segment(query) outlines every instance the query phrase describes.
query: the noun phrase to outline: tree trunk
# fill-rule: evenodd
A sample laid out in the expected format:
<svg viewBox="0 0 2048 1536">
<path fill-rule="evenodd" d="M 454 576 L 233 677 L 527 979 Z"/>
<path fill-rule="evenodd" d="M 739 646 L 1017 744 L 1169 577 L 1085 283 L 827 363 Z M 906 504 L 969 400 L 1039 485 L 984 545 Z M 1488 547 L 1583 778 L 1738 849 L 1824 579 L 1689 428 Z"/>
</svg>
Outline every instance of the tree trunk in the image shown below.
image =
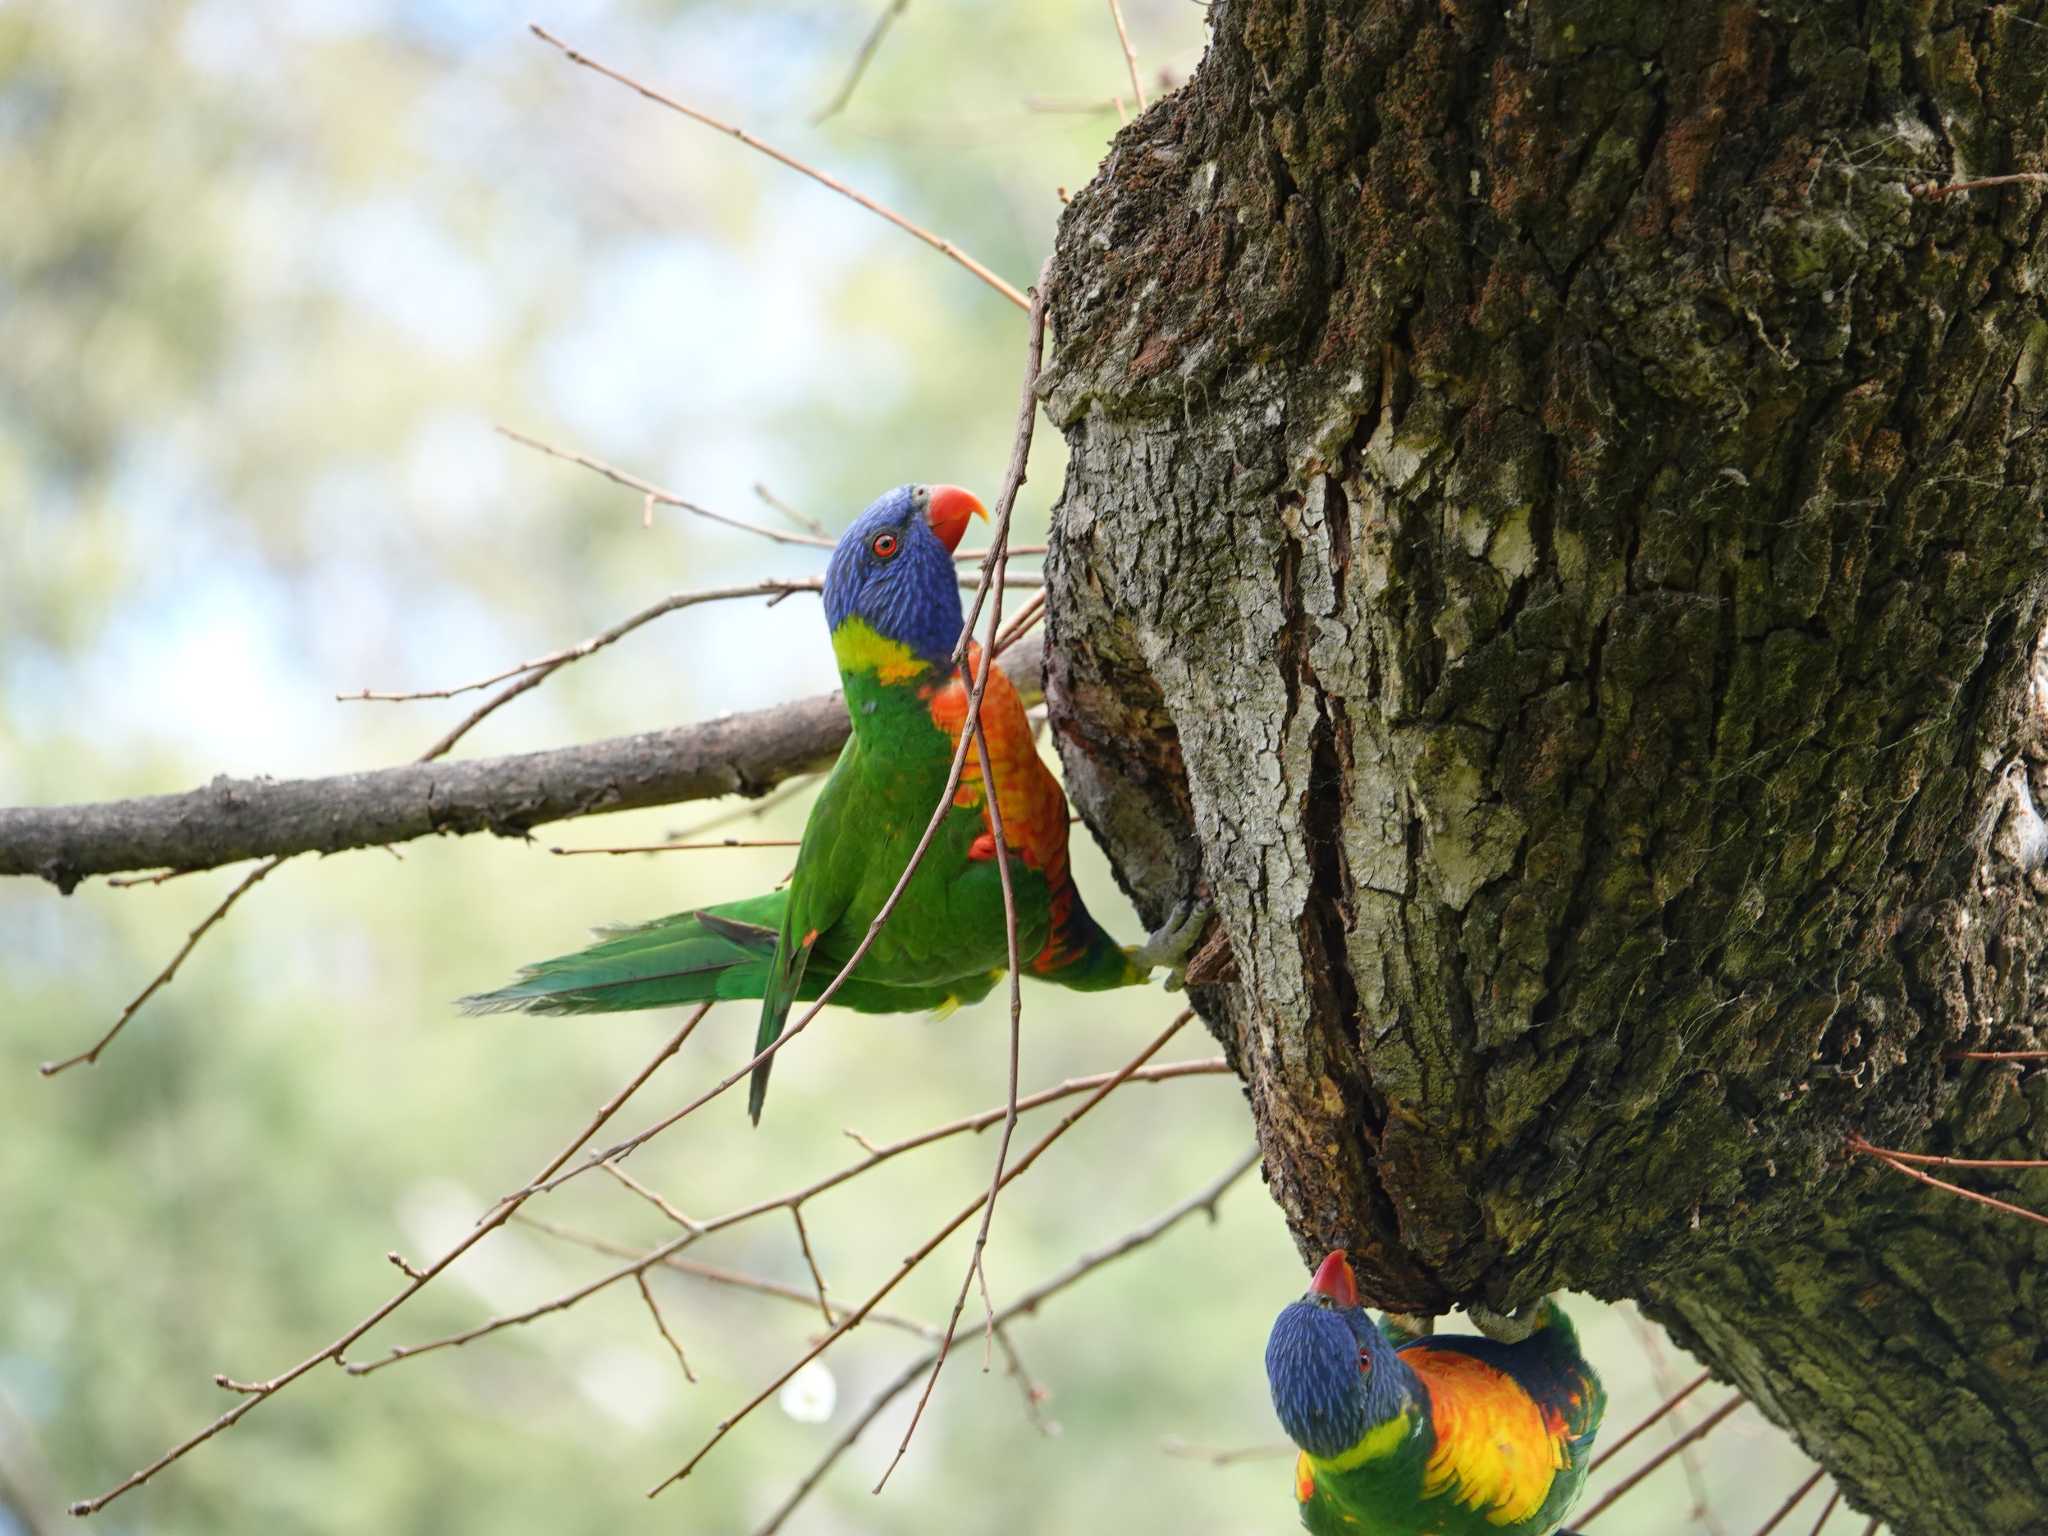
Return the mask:
<svg viewBox="0 0 2048 1536">
<path fill-rule="evenodd" d="M 1559 1286 L 1637 1299 L 1800 1439 L 1862 1506 L 1911 1536 L 2048 1532 L 2048 1229 L 1916 1184 L 1848 1143 L 2005 1158 L 2048 1154 L 2048 1069 L 1953 1060 L 1958 1048 L 2038 1046 L 2045 940 L 2033 763 L 2048 759 L 2032 665 L 2043 618 L 2048 375 L 2041 185 L 1935 189 L 2040 164 L 2048 125 L 2048 12 L 1951 0 L 1752 4 L 1715 0 L 1217 0 L 1213 47 L 1191 84 L 1131 125 L 1064 221 L 1053 283 L 1057 352 L 1043 389 L 1073 453 L 1054 529 L 1051 693 L 1074 797 L 1149 918 L 1202 880 L 1228 929 L 1236 976 L 1197 995 L 1249 1087 L 1271 1185 L 1307 1254 L 1348 1245 L 1375 1300 L 1407 1310 L 1518 1305 Z M 1960 1175 L 2004 1199 L 2048 1209 L 2048 1173 Z"/>
</svg>

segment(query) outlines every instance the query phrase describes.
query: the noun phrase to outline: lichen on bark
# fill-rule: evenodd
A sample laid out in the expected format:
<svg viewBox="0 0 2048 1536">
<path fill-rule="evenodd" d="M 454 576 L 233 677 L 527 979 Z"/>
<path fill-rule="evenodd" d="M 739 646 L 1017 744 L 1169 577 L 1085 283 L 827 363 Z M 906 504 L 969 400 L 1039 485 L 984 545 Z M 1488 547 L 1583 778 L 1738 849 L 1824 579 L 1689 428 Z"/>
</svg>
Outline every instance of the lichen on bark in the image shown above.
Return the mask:
<svg viewBox="0 0 2048 1536">
<path fill-rule="evenodd" d="M 1924 187 L 2041 165 L 2048 114 L 2048 29 L 2014 7 L 1953 3 L 1368 3 L 1220 0 L 1211 51 L 1190 83 L 1128 127 L 1061 227 L 1045 400 L 1073 450 L 1053 536 L 1050 689 L 1074 798 L 1149 917 L 1203 882 L 1229 931 L 1236 976 L 1199 997 L 1247 1084 L 1272 1188 L 1306 1252 L 1346 1243 L 1379 1301 L 1405 1309 L 1517 1304 L 1558 1285 L 1638 1298 L 1798 1435 L 1864 1506 L 1911 1534 L 2048 1530 L 2048 1398 L 2038 1288 L 2048 1237 L 1852 1158 L 1846 1139 L 1975 1155 L 2043 1155 L 2043 1078 L 1948 1059 L 1957 1047 L 2038 1042 L 2044 924 L 2031 876 L 1998 835 L 2017 793 L 2009 765 L 2047 760 L 2030 678 L 2048 561 L 2042 494 L 2048 399 L 2041 186 L 1930 196 Z M 2048 1177 L 2021 1174 L 1986 1188 L 2047 1208 Z"/>
</svg>

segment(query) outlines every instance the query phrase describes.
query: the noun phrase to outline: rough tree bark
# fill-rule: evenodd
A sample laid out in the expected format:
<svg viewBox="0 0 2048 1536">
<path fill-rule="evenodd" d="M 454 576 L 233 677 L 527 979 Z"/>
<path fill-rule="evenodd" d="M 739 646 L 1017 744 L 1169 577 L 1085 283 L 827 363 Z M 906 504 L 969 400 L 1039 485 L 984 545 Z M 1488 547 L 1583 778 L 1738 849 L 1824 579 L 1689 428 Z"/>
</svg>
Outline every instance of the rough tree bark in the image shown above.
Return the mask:
<svg viewBox="0 0 2048 1536">
<path fill-rule="evenodd" d="M 2048 1532 L 2048 1231 L 1929 1190 L 1845 1150 L 1851 1134 L 1904 1149 L 2014 1157 L 2048 1153 L 2048 1071 L 1954 1061 L 1957 1047 L 2039 1045 L 2044 943 L 2029 765 L 2047 759 L 2030 669 L 2047 571 L 2042 186 L 1931 194 L 1927 186 L 2041 166 L 2048 121 L 2048 10 L 1945 0 L 1754 4 L 1719 0 L 1217 0 L 1211 51 L 1190 85 L 1132 124 L 1062 224 L 1045 397 L 1073 452 L 1053 536 L 1050 690 L 1075 799 L 1149 918 L 1201 879 L 1229 929 L 1237 978 L 1199 997 L 1248 1084 L 1272 1186 L 1307 1253 L 1348 1244 L 1383 1303 L 1518 1305 L 1555 1286 L 1636 1299 L 1795 1434 L 1862 1506 L 1914 1536 Z M 1968 1175 L 1989 1192 L 2048 1209 L 2048 1174 Z"/>
</svg>

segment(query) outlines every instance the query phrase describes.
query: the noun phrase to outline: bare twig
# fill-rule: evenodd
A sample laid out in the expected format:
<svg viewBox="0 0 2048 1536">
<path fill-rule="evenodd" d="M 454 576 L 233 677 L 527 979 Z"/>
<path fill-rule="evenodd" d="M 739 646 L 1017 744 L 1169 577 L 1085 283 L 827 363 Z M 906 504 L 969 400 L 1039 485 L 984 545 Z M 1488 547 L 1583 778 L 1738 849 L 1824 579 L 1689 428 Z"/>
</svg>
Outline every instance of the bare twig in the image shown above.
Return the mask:
<svg viewBox="0 0 2048 1536">
<path fill-rule="evenodd" d="M 660 486 L 583 453 L 552 444 L 499 423 L 494 429 L 506 438 L 544 454 L 586 468 L 615 483 L 640 493 L 648 503 L 673 506 L 708 520 L 765 538 L 775 543 L 831 550 L 836 542 L 826 534 L 792 534 L 706 508 Z"/>
<path fill-rule="evenodd" d="M 740 839 L 728 838 L 709 842 L 676 842 L 615 846 L 567 847 L 551 846 L 548 851 L 553 856 L 653 854 L 680 851 L 704 851 L 720 849 L 792 848 L 801 846 L 799 839 Z"/>
<path fill-rule="evenodd" d="M 956 667 L 965 659 L 972 632 L 996 567 L 1006 556 L 1009 526 L 1017 492 L 1025 481 L 1038 405 L 1036 390 L 1041 369 L 1049 283 L 1053 259 L 1048 255 L 1033 288 L 1029 306 L 1025 365 L 1018 416 L 1013 434 L 1012 450 L 992 516 L 993 528 L 990 547 L 982 564 L 980 587 L 968 611 L 951 660 Z M 989 673 L 985 667 L 978 676 L 967 714 L 970 721 L 978 721 L 982 693 Z"/>
<path fill-rule="evenodd" d="M 691 1218 L 657 1192 L 642 1183 L 617 1165 L 608 1163 L 600 1165 L 613 1179 L 657 1209 L 673 1223 L 696 1235 L 702 1235 L 705 1229 L 702 1225 Z"/>
<path fill-rule="evenodd" d="M 994 1107 L 887 1144 L 876 1144 L 852 1130 L 845 1132 L 866 1154 L 863 1159 L 790 1194 L 759 1202 L 744 1211 L 750 1216 L 791 1203 L 799 1203 L 866 1172 L 870 1167 L 949 1136 L 981 1131 L 1005 1119 L 1007 1106 Z M 507 1200 L 551 1190 L 645 1143 L 666 1129 L 678 1117 L 671 1114 L 613 1148 L 539 1185 L 514 1192 Z M 1221 1056 L 1170 1063 L 1131 1074 L 1134 1082 L 1160 1082 L 1188 1076 L 1230 1074 L 1228 1064 Z M 1021 1112 L 1092 1090 L 1109 1081 L 1114 1074 L 1104 1073 L 1065 1081 L 1018 1101 Z M 707 1231 L 732 1223 L 722 1219 L 703 1223 Z"/>
<path fill-rule="evenodd" d="M 899 1264 L 889 1278 L 826 1336 L 733 1414 L 722 1420 L 711 1436 L 679 1469 L 647 1491 L 650 1498 L 687 1477 L 733 1429 L 780 1388 L 804 1366 L 853 1328 L 938 1246 L 974 1216 L 988 1200 L 986 1193 L 975 1198 Z M 1185 1010 L 1101 1088 L 1065 1116 L 1030 1148 L 1001 1180 L 1004 1186 L 1023 1176 L 1046 1150 L 1148 1060 L 1192 1017 L 1192 1010 Z"/>
<path fill-rule="evenodd" d="M 1807 1536 L 1819 1536 L 1842 1499 L 1842 1491 L 1838 1486 L 1833 1491 Z"/>
<path fill-rule="evenodd" d="M 829 102 L 811 118 L 813 126 L 821 124 L 845 108 L 858 86 L 868 66 L 894 21 L 907 7 L 909 0 L 890 0 L 862 41 L 839 90 Z"/>
<path fill-rule="evenodd" d="M 1875 1146 L 1857 1137 L 1851 1144 L 1856 1150 L 1918 1165 L 1974 1169 L 2033 1169 L 2048 1168 L 2048 1159 L 1976 1159 L 1908 1152 L 1893 1148 Z"/>
<path fill-rule="evenodd" d="M 466 1235 L 391 1298 L 324 1347 L 280 1375 L 267 1381 L 237 1384 L 232 1388 L 245 1394 L 240 1402 L 199 1431 L 100 1495 L 71 1504 L 68 1511 L 75 1516 L 90 1515 L 151 1478 L 201 1444 L 235 1424 L 252 1409 L 319 1365 L 330 1360 L 342 1365 L 345 1350 L 399 1308 L 464 1253 L 511 1216 L 517 1208 L 517 1201 L 503 1206 L 497 1216 Z M 700 1006 L 644 1067 L 637 1072 L 551 1160 L 538 1177 L 543 1179 L 566 1162 L 669 1058 L 676 1054 L 711 1008 L 709 1003 Z"/>
<path fill-rule="evenodd" d="M 236 885 L 188 935 L 185 941 L 167 964 L 143 990 L 130 1000 L 112 1026 L 88 1049 L 65 1059 L 42 1063 L 38 1071 L 46 1079 L 78 1064 L 92 1065 L 148 1000 L 173 980 L 179 969 L 207 933 L 225 917 L 242 896 L 272 873 L 286 858 L 281 855 L 266 859 Z"/>
<path fill-rule="evenodd" d="M 697 1379 L 692 1371 L 682 1347 L 668 1327 L 650 1287 L 644 1271 L 639 1271 L 634 1277 L 640 1293 L 657 1329 L 676 1357 L 687 1382 L 694 1385 Z"/>
<path fill-rule="evenodd" d="M 2041 1225 L 2048 1225 L 2048 1216 L 1932 1176 L 1859 1138 L 1852 1138 L 1849 1143 L 1852 1150 L 1871 1157 L 1891 1168 L 1934 1188 Z"/>
<path fill-rule="evenodd" d="M 722 121 L 638 81 L 578 51 L 535 23 L 529 28 L 538 38 L 561 51 L 570 62 L 586 67 L 702 125 L 725 134 L 828 187 L 883 218 L 952 259 L 1021 309 L 1030 308 L 1025 296 L 949 240 L 943 239 L 831 176 L 770 145 L 742 129 Z"/>
<path fill-rule="evenodd" d="M 1725 1402 L 1699 1424 L 1659 1452 L 1641 1467 L 1624 1479 L 1588 1510 L 1577 1516 L 1575 1524 L 1582 1527 L 1610 1507 L 1666 1462 L 1708 1434 L 1743 1404 L 1744 1399 L 1738 1394 Z"/>
<path fill-rule="evenodd" d="M 1214 1219 L 1215 1207 L 1222 1194 L 1259 1159 L 1256 1148 L 1241 1157 L 1224 1175 L 1201 1191 L 1105 1247 L 1085 1255 L 1001 1309 L 996 1318 L 999 1327 L 1023 1316 L 1033 1315 L 1042 1304 L 1102 1266 L 1149 1243 L 1196 1211 L 1206 1211 Z M 834 1465 L 876 1418 L 932 1364 L 936 1350 L 914 1360 L 877 1394 L 804 1477 L 788 1497 L 752 1535 L 773 1536 Z"/>
<path fill-rule="evenodd" d="M 828 1327 L 836 1322 L 827 1293 L 827 1287 L 814 1253 L 801 1210 L 801 1203 L 788 1206 L 796 1231 L 803 1256 L 813 1281 L 818 1305 Z"/>
<path fill-rule="evenodd" d="M 822 539 L 830 539 L 831 535 L 828 529 L 815 518 L 802 512 L 775 494 L 763 483 L 755 482 L 751 488 L 758 499 L 796 526 Z"/>
<path fill-rule="evenodd" d="M 1724 1536 L 1723 1527 L 1715 1511 L 1710 1480 L 1700 1462 L 1700 1447 L 1692 1444 L 1681 1455 L 1681 1464 L 1693 1498 L 1688 1520 L 1699 1528 L 1703 1536 Z M 1662 1333 L 1632 1307 L 1627 1309 L 1627 1317 L 1642 1346 L 1650 1365 L 1652 1380 L 1659 1393 L 1669 1397 L 1674 1391 Z M 1683 1435 L 1689 1426 L 1681 1406 L 1674 1405 L 1666 1419 L 1670 1434 Z"/>
<path fill-rule="evenodd" d="M 945 1124 L 877 1149 L 867 1157 L 796 1190 L 760 1200 L 691 1225 L 684 1233 L 650 1251 L 632 1253 L 631 1262 L 590 1282 L 523 1311 L 499 1316 L 460 1332 L 391 1351 L 387 1358 L 348 1367 L 352 1374 L 364 1375 L 401 1360 L 465 1344 L 568 1308 L 607 1287 L 653 1265 L 674 1262 L 674 1256 L 700 1238 L 743 1223 L 774 1210 L 799 1206 L 817 1195 L 863 1175 L 880 1162 L 958 1133 L 983 1129 L 1005 1118 L 1005 1107 Z M 1219 1059 L 1173 1063 L 1159 1068 L 1117 1071 L 1072 1081 L 1019 1102 L 1019 1109 L 1026 1109 L 1093 1089 L 1095 1097 L 1061 1124 L 1069 1124 L 1113 1088 L 1132 1081 L 1154 1081 L 1226 1071 Z M 552 1185 L 546 1181 L 505 1198 L 516 1202 Z M 579 1172 L 601 1164 L 585 1163 L 570 1172 Z M 841 1322 L 851 1315 L 835 1308 Z M 498 1217 L 495 1206 L 486 1219 Z"/>
<path fill-rule="evenodd" d="M 998 658 L 1017 643 L 1043 617 L 1047 597 L 1042 593 L 1027 602 L 995 642 L 993 653 Z"/>
<path fill-rule="evenodd" d="M 707 1282 L 785 1300 L 809 1308 L 817 1303 L 813 1291 L 760 1277 L 706 1265 L 671 1253 L 649 1264 Z M 580 1231 L 522 1212 L 515 1219 L 518 1223 L 570 1243 L 617 1258 L 639 1260 L 646 1256 L 640 1249 Z M 905 1331 L 927 1341 L 937 1341 L 940 1331 L 936 1326 L 899 1314 L 876 1309 L 867 1321 Z M 837 1322 L 842 1314 L 835 1309 L 829 1321 Z"/>
<path fill-rule="evenodd" d="M 950 1350 L 973 1280 L 982 1273 L 983 1257 L 1004 1172 L 1005 1164 L 1018 1116 L 1021 1003 L 1021 971 L 1017 915 L 1001 808 L 996 794 L 997 784 L 979 714 L 971 714 L 965 727 L 973 735 L 983 781 L 985 806 L 993 839 L 1005 912 L 1010 988 L 1008 1095 L 1005 1117 L 992 1176 L 965 1276 L 927 1379 L 898 1449 L 872 1491 L 878 1494 L 907 1451 Z M 981 668 L 984 673 L 993 665 L 993 643 L 1002 605 L 1002 567 L 996 566 L 996 585 Z M 988 1342 L 992 1347 L 995 1327 L 994 1307 L 987 1305 Z"/>
<path fill-rule="evenodd" d="M 1979 178 L 1947 184 L 1923 183 L 1912 186 L 1911 190 L 1915 196 L 1938 201 L 1953 194 L 2023 184 L 2036 185 L 2048 182 L 2048 172 L 2021 172 Z"/>
<path fill-rule="evenodd" d="M 469 729 L 519 691 L 525 691 L 561 668 L 601 650 L 650 622 L 669 613 L 708 603 L 822 591 L 822 581 L 815 578 L 766 580 L 732 587 L 673 593 L 579 643 L 515 665 L 485 678 L 445 688 L 410 692 L 375 692 L 367 690 L 334 696 L 339 701 L 407 702 L 450 698 L 519 677 L 520 684 L 493 699 L 421 759 L 425 762 L 443 754 Z"/>
<path fill-rule="evenodd" d="M 1137 111 L 1141 113 L 1146 110 L 1146 101 L 1140 80 L 1137 59 L 1120 7 L 1119 0 L 1108 0 L 1109 9 L 1112 16 L 1127 65 Z"/>
<path fill-rule="evenodd" d="M 1207 1447 L 1190 1443 L 1175 1437 L 1168 1437 L 1159 1444 L 1163 1454 L 1180 1459 L 1200 1461 L 1216 1467 L 1223 1467 L 1249 1462 L 1297 1455 L 1297 1449 L 1291 1442 L 1231 1448 Z"/>
<path fill-rule="evenodd" d="M 2041 1060 L 2048 1059 L 2048 1050 L 2020 1050 L 2016 1051 L 1964 1051 L 1949 1053 L 1949 1059 L 1965 1060 L 2004 1061 Z"/>
<path fill-rule="evenodd" d="M 1769 1536 L 1817 1484 L 1825 1474 L 1825 1469 L 1816 1467 L 1811 1474 L 1800 1483 L 1758 1530 L 1754 1536 Z"/>
<path fill-rule="evenodd" d="M 1591 1463 L 1589 1474 L 1596 1473 L 1625 1447 L 1685 1401 L 1688 1397 L 1711 1378 L 1711 1372 L 1703 1370 L 1674 1393 L 1668 1396 L 1647 1415 L 1618 1439 L 1610 1443 Z"/>
<path fill-rule="evenodd" d="M 1115 111 L 1120 120 L 1125 119 L 1126 105 L 1121 96 L 1077 98 L 1055 98 L 1039 96 L 1026 96 L 1023 103 L 1026 110 L 1033 113 L 1054 114 L 1091 115 Z"/>
</svg>

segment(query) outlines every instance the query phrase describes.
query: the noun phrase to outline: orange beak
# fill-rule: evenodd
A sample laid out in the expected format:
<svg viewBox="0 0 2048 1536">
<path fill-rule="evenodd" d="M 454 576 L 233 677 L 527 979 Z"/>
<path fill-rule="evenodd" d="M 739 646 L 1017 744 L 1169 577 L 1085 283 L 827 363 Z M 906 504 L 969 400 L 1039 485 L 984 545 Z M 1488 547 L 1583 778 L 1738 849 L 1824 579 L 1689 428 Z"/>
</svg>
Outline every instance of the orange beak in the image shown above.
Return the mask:
<svg viewBox="0 0 2048 1536">
<path fill-rule="evenodd" d="M 1359 1306 L 1359 1301 L 1354 1273 L 1348 1262 L 1345 1250 L 1339 1249 L 1328 1254 L 1317 1270 L 1310 1286 L 1311 1293 L 1327 1297 L 1341 1307 L 1352 1308 Z"/>
<path fill-rule="evenodd" d="M 929 488 L 928 515 L 932 528 L 949 550 L 957 550 L 970 518 L 975 515 L 987 520 L 988 514 L 981 502 L 970 492 L 955 485 L 934 485 Z"/>
</svg>

